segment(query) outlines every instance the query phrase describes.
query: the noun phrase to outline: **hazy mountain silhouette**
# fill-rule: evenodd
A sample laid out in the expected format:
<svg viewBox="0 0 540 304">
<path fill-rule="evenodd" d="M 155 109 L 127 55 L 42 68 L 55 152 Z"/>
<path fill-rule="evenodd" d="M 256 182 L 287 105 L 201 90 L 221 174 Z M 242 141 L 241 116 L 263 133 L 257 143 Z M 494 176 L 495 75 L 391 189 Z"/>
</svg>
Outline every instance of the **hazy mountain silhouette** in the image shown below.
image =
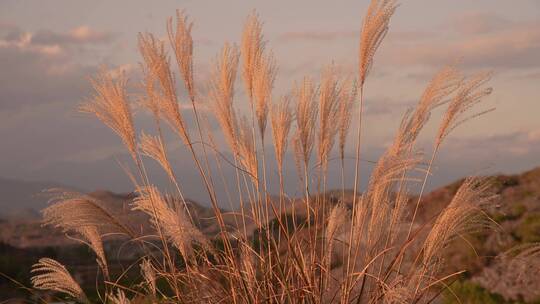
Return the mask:
<svg viewBox="0 0 540 304">
<path fill-rule="evenodd" d="M 4 178 L 0 177 L 0 218 L 26 218 L 39 217 L 39 210 L 43 209 L 47 204 L 48 196 L 44 195 L 43 191 L 52 188 L 63 188 L 74 189 L 74 188 L 54 182 L 40 181 L 27 181 Z"/>
</svg>

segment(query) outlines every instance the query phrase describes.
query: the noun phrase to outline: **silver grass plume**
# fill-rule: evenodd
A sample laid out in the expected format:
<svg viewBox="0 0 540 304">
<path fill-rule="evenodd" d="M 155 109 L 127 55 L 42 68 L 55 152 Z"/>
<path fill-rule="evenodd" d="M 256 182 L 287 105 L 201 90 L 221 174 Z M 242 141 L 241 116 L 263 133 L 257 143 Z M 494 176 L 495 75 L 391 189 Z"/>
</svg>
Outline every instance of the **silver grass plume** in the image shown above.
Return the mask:
<svg viewBox="0 0 540 304">
<path fill-rule="evenodd" d="M 144 34 L 139 34 L 139 49 L 142 56 L 148 72 L 152 74 L 152 78 L 157 80 L 160 86 L 161 92 L 158 104 L 161 115 L 169 125 L 178 135 L 182 139 L 186 145 L 190 145 L 190 136 L 181 111 L 179 106 L 175 83 L 175 79 L 170 67 L 170 63 L 164 47 L 164 43 L 155 38 L 153 35 L 148 33 Z"/>
<path fill-rule="evenodd" d="M 490 181 L 486 178 L 474 177 L 465 179 L 450 203 L 441 213 L 436 220 L 425 241 L 423 248 L 423 265 L 430 265 L 443 253 L 443 249 L 455 238 L 464 234 L 476 231 L 490 225 L 491 222 L 483 210 L 494 200 L 497 196 L 490 191 L 491 187 Z"/>
<path fill-rule="evenodd" d="M 288 137 L 290 130 L 293 117 L 290 107 L 290 96 L 285 96 L 281 98 L 280 102 L 274 105 L 271 110 L 271 122 L 272 132 L 274 144 L 274 148 L 279 171 L 281 172 L 283 165 L 283 160 L 285 153 L 287 149 Z"/>
<path fill-rule="evenodd" d="M 38 289 L 55 291 L 63 293 L 76 299 L 77 301 L 87 303 L 88 301 L 86 296 L 80 286 L 68 272 L 64 265 L 52 259 L 46 258 L 41 258 L 38 262 L 32 266 L 31 274 L 33 274 L 31 281 L 33 286 Z"/>
<path fill-rule="evenodd" d="M 372 0 L 365 15 L 360 36 L 359 69 L 359 86 L 363 85 L 370 71 L 373 61 L 374 56 L 383 39 L 388 31 L 390 19 L 397 7 L 396 1 L 392 0 Z"/>
<path fill-rule="evenodd" d="M 356 100 L 357 92 L 357 87 L 356 80 L 352 81 L 348 79 L 345 82 L 339 96 L 339 104 L 338 125 L 339 133 L 338 131 L 339 143 L 338 142 L 340 158 L 344 161 L 345 155 L 345 147 L 352 119 L 352 117 L 354 102 Z"/>
<path fill-rule="evenodd" d="M 174 171 L 173 173 L 172 167 L 168 159 L 164 144 L 160 137 L 149 136 L 144 133 L 142 133 L 140 141 L 140 148 L 142 153 L 147 156 L 155 160 L 164 170 L 167 174 L 171 181 L 175 181 Z"/>
<path fill-rule="evenodd" d="M 492 87 L 483 87 L 491 78 L 491 73 L 488 72 L 475 75 L 461 84 L 455 96 L 449 104 L 448 108 L 444 116 L 437 135 L 435 146 L 439 147 L 450 132 L 463 123 L 473 118 L 481 115 L 492 110 L 490 109 L 466 116 L 464 114 L 477 104 L 481 102 L 483 98 L 492 93 Z"/>
<path fill-rule="evenodd" d="M 80 106 L 80 111 L 86 113 L 93 114 L 106 125 L 112 129 L 117 134 L 128 149 L 133 159 L 136 159 L 136 139 L 132 114 L 126 90 L 127 80 L 123 73 L 115 80 L 111 75 L 103 70 L 97 77 L 92 80 L 92 85 L 95 93 L 92 99 Z"/>
<path fill-rule="evenodd" d="M 212 100 L 215 117 L 220 125 L 226 140 L 232 152 L 238 154 L 237 142 L 238 132 L 238 124 L 236 114 L 233 106 L 234 90 L 234 85 L 236 77 L 239 54 L 236 48 L 225 44 L 219 57 L 217 58 L 215 66 L 212 72 L 210 83 L 210 96 Z"/>
<path fill-rule="evenodd" d="M 168 204 L 157 188 L 153 186 L 138 187 L 139 197 L 134 200 L 132 210 L 139 210 L 149 215 L 152 223 L 156 229 L 161 230 L 166 238 L 180 251 L 183 256 L 187 259 L 191 256 L 194 242 L 204 245 L 208 245 L 204 236 L 191 222 L 185 215 L 183 210 L 173 210 Z"/>
<path fill-rule="evenodd" d="M 167 30 L 170 42 L 174 51 L 179 69 L 182 75 L 186 89 L 192 101 L 195 99 L 195 92 L 193 72 L 193 39 L 191 33 L 193 27 L 193 23 L 189 21 L 188 16 L 183 11 L 177 10 L 176 13 L 176 33 L 173 27 L 173 21 L 170 17 L 167 22 Z"/>
<path fill-rule="evenodd" d="M 414 111 L 407 112 L 397 133 L 392 148 L 392 153 L 396 155 L 410 152 L 420 132 L 430 118 L 431 111 L 435 108 L 446 102 L 450 95 L 456 91 L 462 83 L 463 79 L 455 68 L 448 66 L 440 70 L 432 79 L 424 91 Z"/>
<path fill-rule="evenodd" d="M 252 87 L 253 85 L 253 94 L 255 105 L 255 113 L 261 137 L 264 140 L 270 101 L 271 101 L 271 95 L 277 70 L 275 60 L 271 54 L 266 56 L 261 55 L 257 62 L 255 64 Z"/>
<path fill-rule="evenodd" d="M 140 263 L 141 274 L 148 289 L 151 293 L 151 294 L 155 296 L 156 294 L 156 272 L 150 260 L 146 258 Z"/>
<path fill-rule="evenodd" d="M 339 129 L 339 124 L 335 122 L 339 121 L 339 106 L 341 92 L 343 88 L 340 80 L 338 77 L 334 67 L 330 66 L 323 71 L 321 78 L 321 82 L 319 92 L 319 108 L 318 112 L 319 116 L 318 147 L 318 154 L 319 162 L 324 171 L 327 169 L 327 164 L 330 153 L 334 145 L 336 136 Z"/>
<path fill-rule="evenodd" d="M 262 55 L 265 45 L 262 32 L 262 24 L 259 19 L 257 14 L 254 11 L 248 18 L 244 26 L 241 44 L 241 52 L 243 60 L 243 66 L 242 75 L 249 98 L 252 99 L 253 95 L 253 84 L 256 71 L 256 67 Z"/>
<path fill-rule="evenodd" d="M 317 91 L 311 79 L 307 77 L 305 77 L 300 85 L 296 85 L 293 93 L 296 103 L 295 111 L 297 128 L 294 141 L 296 150 L 297 160 L 307 166 L 310 158 L 313 147 L 316 132 L 315 127 L 317 119 L 318 108 L 315 100 L 317 93 Z"/>
</svg>

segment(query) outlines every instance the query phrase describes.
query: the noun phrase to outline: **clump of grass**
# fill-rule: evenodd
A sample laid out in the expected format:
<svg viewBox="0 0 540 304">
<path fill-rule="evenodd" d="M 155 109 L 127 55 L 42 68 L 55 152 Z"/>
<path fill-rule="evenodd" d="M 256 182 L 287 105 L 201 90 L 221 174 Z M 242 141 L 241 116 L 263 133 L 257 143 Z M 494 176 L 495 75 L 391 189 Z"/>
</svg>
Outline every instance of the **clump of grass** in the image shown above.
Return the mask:
<svg viewBox="0 0 540 304">
<path fill-rule="evenodd" d="M 146 214 L 156 234 L 144 237 L 136 234 L 97 200 L 80 194 L 64 194 L 43 213 L 47 223 L 77 234 L 94 250 L 105 278 L 100 284 L 103 302 L 126 303 L 136 294 L 154 302 L 205 303 L 282 303 L 428 303 L 438 296 L 457 273 L 445 273 L 443 253 L 449 242 L 465 233 L 490 226 L 483 210 L 495 197 L 489 193 L 489 182 L 480 178 L 468 178 L 458 190 L 452 202 L 435 218 L 416 226 L 416 215 L 433 162 L 443 142 L 453 130 L 468 119 L 486 113 L 466 114 L 492 91 L 485 86 L 490 74 L 481 74 L 468 78 L 462 76 L 452 67 L 445 67 L 432 78 L 415 109 L 406 114 L 393 142 L 377 162 L 365 192 L 358 194 L 361 151 L 362 113 L 366 81 L 397 5 L 393 0 L 372 0 L 362 24 L 357 76 L 343 75 L 331 66 L 324 70 L 319 81 L 305 76 L 290 92 L 275 102 L 272 92 L 278 66 L 264 38 L 262 23 L 255 12 L 248 17 L 239 49 L 226 43 L 215 60 L 206 97 L 199 97 L 200 87 L 194 78 L 192 24 L 185 13 L 178 11 L 176 26 L 170 18 L 167 23 L 169 42 L 195 117 L 194 129 L 187 125 L 179 103 L 175 73 L 165 43 L 148 33 L 139 35 L 139 47 L 142 57 L 144 96 L 139 100 L 154 116 L 157 135 L 136 134 L 124 77 L 114 79 L 105 72 L 94 82 L 96 96 L 82 107 L 82 111 L 94 114 L 118 134 L 135 162 L 136 171 L 130 175 L 138 195 L 131 207 Z M 190 154 L 207 192 L 219 231 L 215 236 L 203 235 L 190 211 L 166 150 L 162 121 L 170 127 Z M 121 286 L 109 275 L 102 238 L 110 232 L 123 234 L 141 247 L 141 285 Z M 56 290 L 83 302 L 85 295 L 63 266 L 54 261 L 42 260 L 34 267 L 39 274 L 32 279 L 36 288 Z M 233 186 L 241 209 L 234 214 L 234 224 L 227 223 L 216 194 L 214 179 L 223 175 L 222 164 L 234 167 L 235 175 Z M 427 168 L 423 167 L 423 155 L 416 150 L 416 140 L 434 108 L 448 105 L 435 140 L 433 152 Z M 174 185 L 183 204 L 176 204 L 151 183 L 142 154 L 158 162 Z M 345 149 L 352 121 L 357 124 L 353 198 L 345 197 Z M 293 147 L 299 174 L 296 180 L 303 193 L 301 197 L 289 198 L 284 191 L 284 159 L 289 146 Z M 342 182 L 341 197 L 329 197 L 326 193 L 326 182 L 331 156 L 335 149 L 341 161 Z M 215 135 L 204 122 L 216 119 L 233 158 L 228 160 L 220 153 L 209 153 L 208 149 L 217 150 Z M 235 103 L 235 84 L 239 68 L 251 112 L 239 112 Z M 277 170 L 266 170 L 265 135 L 269 116 Z M 409 189 L 419 181 L 410 178 L 412 172 L 425 170 L 420 198 L 409 206 Z M 268 172 L 278 172 L 280 189 L 274 189 L 267 181 Z M 199 109 L 201 100 L 208 100 L 213 116 Z M 317 170 L 310 169 L 313 149 L 316 149 Z M 214 155 L 219 169 L 210 169 L 209 158 Z M 269 193 L 277 193 L 279 198 L 272 198 Z"/>
</svg>

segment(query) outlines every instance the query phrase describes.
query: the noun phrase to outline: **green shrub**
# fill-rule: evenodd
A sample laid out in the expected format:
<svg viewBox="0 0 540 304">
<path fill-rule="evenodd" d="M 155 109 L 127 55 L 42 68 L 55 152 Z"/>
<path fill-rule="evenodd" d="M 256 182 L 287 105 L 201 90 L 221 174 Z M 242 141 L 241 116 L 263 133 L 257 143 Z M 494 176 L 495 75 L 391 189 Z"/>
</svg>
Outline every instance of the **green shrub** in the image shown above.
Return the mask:
<svg viewBox="0 0 540 304">
<path fill-rule="evenodd" d="M 534 213 L 526 216 L 519 226 L 516 230 L 515 234 L 519 237 L 522 242 L 540 242 L 540 213 Z"/>
<path fill-rule="evenodd" d="M 476 284 L 469 281 L 456 281 L 450 286 L 451 292 L 448 290 L 444 293 L 443 303 L 458 303 L 460 302 L 464 304 L 490 304 L 507 303 L 502 296 L 497 294 L 491 293 L 482 287 Z M 459 299 L 459 302 L 456 298 L 456 295 Z"/>
</svg>

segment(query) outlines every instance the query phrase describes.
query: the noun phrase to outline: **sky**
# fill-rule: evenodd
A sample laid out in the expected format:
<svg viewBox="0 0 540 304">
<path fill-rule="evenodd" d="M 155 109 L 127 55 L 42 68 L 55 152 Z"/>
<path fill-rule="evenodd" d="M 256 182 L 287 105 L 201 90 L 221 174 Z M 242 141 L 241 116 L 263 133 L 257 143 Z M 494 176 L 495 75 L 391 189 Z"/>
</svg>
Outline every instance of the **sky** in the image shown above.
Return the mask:
<svg viewBox="0 0 540 304">
<path fill-rule="evenodd" d="M 115 135 L 95 119 L 78 113 L 77 107 L 92 95 L 89 79 L 103 66 L 114 72 L 124 71 L 135 89 L 140 78 L 137 36 L 138 32 L 150 32 L 165 38 L 167 18 L 175 15 L 175 9 L 183 9 L 194 23 L 196 81 L 200 91 L 204 94 L 213 60 L 225 42 L 239 43 L 242 27 L 248 14 L 255 9 L 264 23 L 264 35 L 277 60 L 279 69 L 273 94 L 275 98 L 290 91 L 294 83 L 306 75 L 318 78 L 323 67 L 334 64 L 346 73 L 355 74 L 357 67 L 359 30 L 368 0 L 344 1 L 142 1 L 2 0 L 0 4 L 0 168 L 0 177 L 25 180 L 53 181 L 86 190 L 103 189 L 128 192 L 134 187 L 118 163 L 128 161 L 126 152 Z M 375 57 L 374 65 L 365 89 L 365 114 L 362 151 L 365 162 L 362 181 L 366 182 L 371 165 L 391 141 L 404 112 L 416 103 L 430 78 L 446 64 L 455 64 L 466 75 L 492 70 L 494 74 L 490 84 L 495 91 L 478 110 L 496 107 L 494 111 L 460 127 L 449 137 L 435 163 L 433 175 L 428 184 L 429 190 L 470 174 L 515 173 L 540 166 L 540 0 L 507 1 L 503 0 L 403 0 L 391 22 L 389 33 Z M 202 184 L 185 149 L 175 137 L 168 136 L 171 157 L 187 196 L 204 201 Z M 419 141 L 419 148 L 429 155 L 442 111 L 434 113 Z M 151 116 L 135 107 L 137 128 L 152 131 Z M 247 105 L 240 80 L 237 84 L 236 104 L 241 112 Z M 294 163 L 289 155 L 286 169 L 291 175 L 295 171 Z M 155 172 L 155 183 L 165 183 L 165 177 Z M 293 193 L 297 187 L 291 183 L 288 190 Z M 353 155 L 352 145 L 348 146 L 348 154 Z M 339 172 L 331 171 L 336 181 Z"/>
</svg>

